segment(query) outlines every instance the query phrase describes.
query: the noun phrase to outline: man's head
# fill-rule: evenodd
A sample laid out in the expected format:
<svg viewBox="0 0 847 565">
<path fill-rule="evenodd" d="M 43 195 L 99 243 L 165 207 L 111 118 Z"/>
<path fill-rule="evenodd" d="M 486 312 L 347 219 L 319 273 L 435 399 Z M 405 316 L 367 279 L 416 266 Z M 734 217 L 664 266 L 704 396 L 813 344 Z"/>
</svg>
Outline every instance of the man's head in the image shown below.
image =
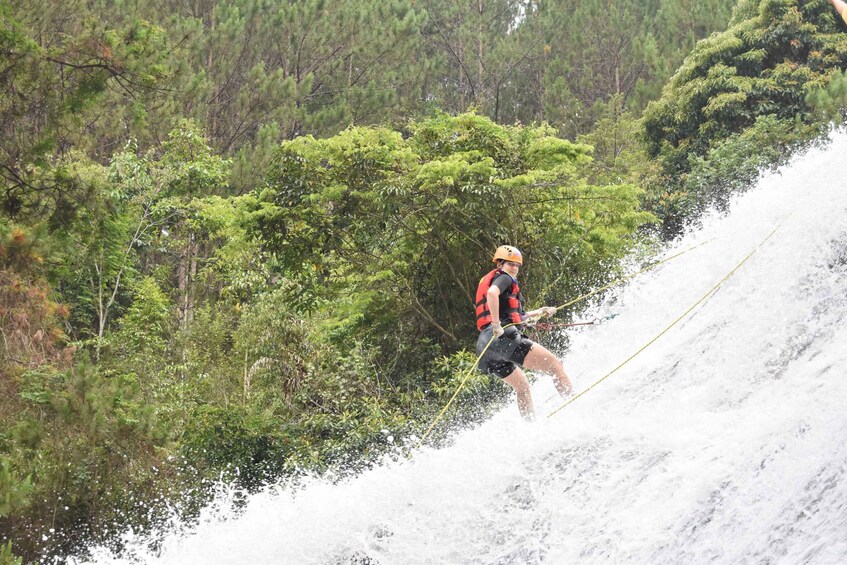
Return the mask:
<svg viewBox="0 0 847 565">
<path fill-rule="evenodd" d="M 499 246 L 493 257 L 493 261 L 499 265 L 498 261 L 507 261 L 516 263 L 519 265 L 523 265 L 522 253 L 515 247 L 507 245 Z"/>
<path fill-rule="evenodd" d="M 494 254 L 493 261 L 496 263 L 497 267 L 510 275 L 515 279 L 523 262 L 521 251 L 514 247 L 505 245 L 499 247 Z"/>
</svg>

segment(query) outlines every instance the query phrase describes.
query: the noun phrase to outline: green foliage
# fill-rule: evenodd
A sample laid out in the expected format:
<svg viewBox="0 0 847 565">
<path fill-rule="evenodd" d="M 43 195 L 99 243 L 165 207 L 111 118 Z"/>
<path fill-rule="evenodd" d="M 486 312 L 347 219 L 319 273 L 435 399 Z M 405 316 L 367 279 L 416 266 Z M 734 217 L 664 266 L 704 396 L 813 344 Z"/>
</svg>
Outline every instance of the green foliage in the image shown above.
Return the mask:
<svg viewBox="0 0 847 565">
<path fill-rule="evenodd" d="M 3 494 L 3 524 L 27 556 L 34 544 L 65 550 L 84 537 L 98 539 L 114 521 L 136 516 L 141 524 L 145 518 L 144 498 L 152 492 L 150 480 L 154 472 L 153 463 L 166 466 L 153 456 L 152 449 L 161 443 L 163 435 L 156 425 L 154 407 L 142 401 L 137 382 L 125 377 L 106 378 L 92 366 L 82 365 L 66 372 L 43 370 L 24 373 L 20 379 L 17 399 L 6 399 L 5 406 L 15 400 L 18 412 L 10 438 L 3 445 L 3 466 L 0 472 L 0 488 Z M 46 536 L 50 528 L 67 532 L 67 537 Z M 4 428 L 11 423 L 3 410 Z"/>
<path fill-rule="evenodd" d="M 179 330 L 169 344 L 169 350 L 160 355 L 161 370 L 154 372 L 155 380 L 151 380 L 149 392 L 176 428 L 175 435 L 185 426 L 190 426 L 189 415 L 195 405 L 209 404 L 226 406 L 241 401 L 242 360 L 233 351 L 233 332 L 238 322 L 238 313 L 231 307 L 205 305 L 194 311 L 194 320 L 183 329 Z"/>
<path fill-rule="evenodd" d="M 6 543 L 0 546 L 0 564 L 5 565 L 22 565 L 23 559 L 14 555 L 12 551 L 12 544 L 11 540 Z"/>
<path fill-rule="evenodd" d="M 237 359 L 243 359 L 243 400 L 251 399 L 252 403 L 270 408 L 283 403 L 291 408 L 294 396 L 300 392 L 303 380 L 310 367 L 310 359 L 316 354 L 314 344 L 310 342 L 304 321 L 297 316 L 289 301 L 290 289 L 282 287 L 262 295 L 251 305 L 244 309 L 234 336 L 234 350 Z"/>
<path fill-rule="evenodd" d="M 800 2 L 796 0 L 749 0 L 738 5 L 728 30 L 700 41 L 665 88 L 661 98 L 647 107 L 643 121 L 649 156 L 660 160 L 659 178 L 647 182 L 668 195 L 652 193 L 650 200 L 657 204 L 655 210 L 664 216 L 666 233 L 673 234 L 684 220 L 685 210 L 692 206 L 697 209 L 716 201 L 725 200 L 739 178 L 755 178 L 755 173 L 748 168 L 771 164 L 780 153 L 769 146 L 772 135 L 779 139 L 777 147 L 782 148 L 805 141 L 819 134 L 823 124 L 806 102 L 808 94 L 828 82 L 833 66 L 847 65 L 847 36 L 836 34 L 830 6 L 825 2 Z M 699 163 L 713 155 L 727 155 L 744 145 L 758 152 L 754 157 L 733 160 L 731 164 L 747 170 L 731 170 L 730 162 L 720 165 L 731 180 L 709 191 L 696 188 Z M 775 128 L 787 133 L 775 133 Z"/>
<path fill-rule="evenodd" d="M 148 276 L 141 279 L 133 287 L 133 302 L 127 309 L 126 313 L 120 320 L 120 329 L 115 333 L 116 343 L 130 351 L 151 355 L 161 351 L 165 348 L 170 331 L 169 324 L 172 317 L 172 307 L 167 297 L 159 287 L 154 279 Z"/>
<path fill-rule="evenodd" d="M 192 120 L 181 120 L 170 133 L 164 145 L 164 154 L 155 166 L 154 176 L 159 178 L 164 190 L 164 196 L 179 196 L 183 197 L 202 196 L 221 191 L 225 187 L 229 174 L 229 161 L 214 154 L 212 149 L 208 145 L 204 134 Z"/>
<path fill-rule="evenodd" d="M 633 113 L 623 110 L 620 97 L 614 97 L 606 104 L 598 104 L 598 110 L 602 110 L 597 116 L 593 130 L 589 133 L 578 137 L 578 141 L 593 148 L 593 160 L 590 167 L 592 182 L 599 184 L 612 184 L 624 182 L 638 184 L 639 176 L 649 164 L 643 144 L 639 142 L 640 124 Z"/>
<path fill-rule="evenodd" d="M 163 384 L 157 376 L 163 372 L 169 356 L 169 351 L 174 329 L 172 304 L 153 277 L 147 276 L 132 282 L 129 290 L 132 300 L 125 313 L 117 322 L 118 328 L 105 340 L 109 345 L 109 354 L 103 357 L 103 366 L 123 378 L 137 383 L 145 397 L 151 400 L 161 398 Z"/>
<path fill-rule="evenodd" d="M 4 72 L 0 87 L 3 93 L 0 114 L 3 139 L 12 141 L 0 147 L 1 178 L 3 182 L 2 207 L 10 215 L 23 218 L 44 216 L 43 207 L 52 207 L 59 213 L 76 209 L 76 202 L 65 183 L 51 175 L 50 162 L 53 156 L 73 148 L 94 154 L 104 145 L 109 147 L 124 136 L 125 129 L 109 119 L 122 116 L 102 111 L 101 105 L 113 96 L 121 100 L 143 101 L 164 77 L 164 69 L 160 65 L 165 35 L 161 28 L 127 14 L 118 21 L 110 21 L 91 11 L 83 2 L 71 1 L 34 9 L 25 3 L 4 4 L 0 16 L 3 31 L 0 35 L 4 57 Z"/>
<path fill-rule="evenodd" d="M 542 119 L 556 125 L 562 134 L 572 137 L 589 133 L 605 113 L 604 107 L 615 98 L 622 109 L 638 114 L 650 100 L 657 98 L 664 83 L 673 73 L 698 40 L 724 28 L 735 2 L 724 0 L 685 0 L 611 3 L 595 0 L 572 3 L 560 0 L 538 3 L 536 10 L 529 12 L 522 30 L 527 44 L 533 43 L 526 55 L 534 72 L 522 74 L 514 80 L 521 95 L 515 95 L 517 118 L 526 123 Z"/>
<path fill-rule="evenodd" d="M 192 200 L 189 206 L 189 225 L 211 249 L 211 253 L 204 257 L 196 278 L 207 281 L 208 286 L 219 286 L 222 299 L 229 301 L 245 301 L 265 290 L 274 261 L 263 248 L 260 241 L 254 237 L 251 231 L 255 225 L 254 215 L 261 214 L 261 207 L 252 194 L 230 199 L 216 196 Z"/>
<path fill-rule="evenodd" d="M 441 342 L 447 352 L 472 334 L 471 311 L 475 286 L 490 260 L 490 253 L 503 241 L 518 242 L 527 251 L 527 278 L 540 286 L 562 277 L 562 264 L 572 273 L 587 269 L 598 260 L 624 254 L 630 234 L 651 217 L 638 211 L 638 190 L 632 185 L 590 185 L 581 171 L 590 163 L 590 148 L 554 137 L 551 127 L 504 127 L 474 113 L 454 117 L 442 116 L 410 124 L 408 139 L 383 129 L 353 128 L 326 140 L 303 138 L 284 144 L 261 200 L 275 205 L 261 217 L 261 232 L 288 269 L 288 276 L 305 285 L 314 281 L 314 270 L 322 284 L 313 291 L 326 300 L 343 288 L 342 303 L 353 307 L 339 310 L 348 335 L 381 336 L 398 324 L 407 324 L 416 335 Z M 394 318 L 374 318 L 372 312 L 394 312 Z"/>
<path fill-rule="evenodd" d="M 280 475 L 285 459 L 286 450 L 278 438 L 279 432 L 279 423 L 267 415 L 233 407 L 227 409 L 201 406 L 192 414 L 193 424 L 182 439 L 182 451 L 185 457 L 203 473 L 215 479 L 224 473 L 224 480 L 238 479 L 239 483 L 248 488 L 255 488 Z"/>
<path fill-rule="evenodd" d="M 143 435 L 153 432 L 153 416 L 151 408 L 138 401 L 138 383 L 128 379 L 105 379 L 89 367 L 80 366 L 66 375 L 63 389 L 53 391 L 50 397 L 50 404 L 60 423 L 65 426 L 79 426 L 92 438 L 119 438 L 123 436 Z"/>
<path fill-rule="evenodd" d="M 85 194 L 86 206 L 77 208 L 64 222 L 65 228 L 55 236 L 64 251 L 51 276 L 59 281 L 58 286 L 63 297 L 75 306 L 71 314 L 72 338 L 99 346 L 115 310 L 119 308 L 125 295 L 125 283 L 136 275 L 134 241 L 139 229 L 140 220 L 135 218 L 143 207 L 144 195 L 133 188 L 122 186 L 116 172 L 116 167 L 107 168 L 92 162 L 75 153 L 67 159 L 56 163 L 55 173 L 73 181 L 78 192 Z M 117 159 L 121 165 L 126 165 L 123 154 Z"/>
<path fill-rule="evenodd" d="M 807 103 L 826 121 L 831 121 L 839 124 L 843 123 L 847 109 L 847 73 L 841 72 L 834 72 L 827 83 L 820 88 L 810 91 L 806 99 Z"/>
<path fill-rule="evenodd" d="M 31 477 L 20 479 L 11 467 L 9 462 L 4 456 L 0 470 L 0 518 L 25 509 L 30 505 L 30 498 L 33 487 Z"/>
<path fill-rule="evenodd" d="M 514 0 L 474 3 L 361 0 L 304 0 L 294 3 L 217 0 L 182 9 L 161 0 L 118 3 L 48 2 L 34 9 L 26 1 L 3 5 L 0 41 L 9 64 L 0 83 L 3 139 L 11 141 L 0 150 L 0 174 L 7 185 L 2 202 L 11 214 L 35 214 L 38 206 L 62 197 L 62 189 L 31 180 L 32 166 L 42 167 L 53 154 L 73 147 L 100 164 L 132 138 L 144 150 L 155 147 L 186 117 L 202 128 L 216 153 L 235 158 L 230 185 L 243 194 L 260 182 L 276 142 L 306 134 L 332 136 L 348 126 L 400 121 L 440 108 L 456 114 L 471 107 L 500 123 L 550 121 L 569 134 L 586 133 L 593 121 L 595 104 L 622 94 L 626 107 L 639 112 L 698 39 L 725 25 L 732 0 L 639 1 L 627 0 L 610 5 L 594 0 L 580 2 L 574 7 L 560 0 L 531 3 Z"/>
</svg>

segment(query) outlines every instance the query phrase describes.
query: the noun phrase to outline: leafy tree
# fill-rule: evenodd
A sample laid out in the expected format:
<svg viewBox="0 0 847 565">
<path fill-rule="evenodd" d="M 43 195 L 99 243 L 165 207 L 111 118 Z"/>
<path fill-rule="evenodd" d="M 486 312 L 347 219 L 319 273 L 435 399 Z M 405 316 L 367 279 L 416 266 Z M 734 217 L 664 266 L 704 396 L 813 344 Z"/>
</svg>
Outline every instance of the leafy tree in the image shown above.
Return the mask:
<svg viewBox="0 0 847 565">
<path fill-rule="evenodd" d="M 339 337 L 366 336 L 375 343 L 390 341 L 391 328 L 405 325 L 404 334 L 431 341 L 453 351 L 472 334 L 473 292 L 493 249 L 505 240 L 520 244 L 527 252 L 528 279 L 541 288 L 563 277 L 562 264 L 570 273 L 585 272 L 596 260 L 624 253 L 628 236 L 650 216 L 638 212 L 638 190 L 628 185 L 591 186 L 580 171 L 590 162 L 590 148 L 556 138 L 549 127 L 503 127 L 473 113 L 452 117 L 443 116 L 411 124 L 409 139 L 384 129 L 351 128 L 328 140 L 301 138 L 282 145 L 278 165 L 260 199 L 275 204 L 260 220 L 262 232 L 293 280 L 310 286 L 319 300 L 334 300 L 338 311 Z M 552 298 L 563 298 L 561 289 Z"/>
<path fill-rule="evenodd" d="M 123 375 L 130 375 L 137 380 L 150 399 L 158 399 L 158 395 L 153 391 L 159 385 L 153 377 L 163 371 L 162 362 L 168 359 L 168 346 L 173 333 L 172 323 L 174 308 L 165 293 L 161 290 L 153 277 L 147 276 L 133 281 L 130 289 L 132 300 L 125 313 L 117 322 L 118 329 L 108 338 L 112 345 L 112 355 L 116 361 L 115 371 Z"/>
<path fill-rule="evenodd" d="M 649 156 L 661 160 L 660 178 L 650 183 L 659 189 L 651 194 L 650 204 L 665 217 L 666 234 L 674 234 L 690 210 L 714 203 L 717 194 L 696 181 L 692 170 L 698 160 L 720 150 L 718 145 L 738 138 L 747 128 L 760 127 L 774 131 L 775 121 L 760 121 L 764 117 L 773 117 L 784 132 L 779 137 L 800 141 L 819 135 L 821 123 L 806 101 L 807 94 L 828 83 L 835 68 L 846 64 L 847 36 L 836 31 L 830 8 L 825 1 L 799 2 L 795 0 L 749 0 L 739 3 L 728 30 L 700 42 L 664 90 L 662 98 L 648 106 L 643 120 Z M 748 136 L 748 140 L 759 138 L 763 143 L 752 150 L 767 153 L 772 136 Z M 773 161 L 765 157 L 755 164 L 763 165 Z M 754 164 L 745 159 L 738 164 L 747 167 Z M 741 169 L 729 174 L 745 174 L 750 170 Z"/>
<path fill-rule="evenodd" d="M 86 195 L 87 206 L 79 208 L 66 222 L 66 229 L 56 233 L 53 237 L 62 249 L 61 260 L 52 270 L 59 290 L 68 301 L 74 304 L 71 321 L 74 337 L 83 344 L 91 344 L 98 358 L 110 323 L 123 305 L 127 283 L 131 283 L 137 271 L 136 249 L 152 230 L 151 207 L 156 192 L 150 189 L 145 169 L 131 156 L 131 148 L 113 158 L 111 166 L 107 168 L 89 161 L 79 153 L 73 152 L 51 169 L 52 176 L 61 179 L 64 184 L 77 186 L 76 191 Z"/>
<path fill-rule="evenodd" d="M 17 491 L 13 511 L 0 518 L 3 530 L 11 536 L 23 557 L 33 560 L 38 550 L 68 554 L 86 540 L 106 540 L 111 524 L 133 515 L 140 527 L 151 515 L 145 499 L 157 489 L 151 482 L 154 464 L 166 469 L 166 463 L 158 459 L 152 447 L 161 444 L 162 435 L 156 426 L 153 407 L 140 402 L 137 383 L 125 378 L 107 379 L 91 366 L 83 365 L 65 372 L 59 372 L 46 368 L 29 371 L 21 376 L 17 397 L 4 401 L 19 403 L 15 419 L 10 422 L 6 412 L 2 413 L 3 429 L 9 431 L 3 446 L 3 458 L 14 463 L 5 467 L 0 476 L 13 477 L 5 474 L 5 469 L 15 469 L 16 475 L 31 477 L 31 482 L 12 482 L 12 491 Z"/>
<path fill-rule="evenodd" d="M 189 5 L 170 1 L 159 3 L 175 17 L 167 26 L 172 32 L 172 41 L 185 65 L 180 70 L 181 82 L 173 85 L 182 95 L 156 112 L 167 123 L 175 114 L 191 117 L 204 127 L 215 150 L 227 155 L 242 152 L 243 172 L 255 181 L 265 172 L 260 169 L 245 170 L 255 154 L 261 160 L 269 136 L 291 138 L 306 132 L 335 132 L 349 124 L 385 118 L 380 109 L 391 108 L 398 97 L 408 97 L 420 72 L 411 64 L 417 41 L 417 30 L 426 16 L 408 0 L 377 1 L 361 0 L 330 3 L 323 0 L 311 0 L 292 3 L 272 3 L 254 0 L 239 0 L 235 2 L 212 2 Z"/>
<path fill-rule="evenodd" d="M 611 99 L 608 104 L 603 104 L 603 113 L 599 113 L 592 132 L 577 137 L 578 141 L 593 148 L 591 169 L 593 173 L 591 178 L 593 182 L 611 184 L 625 182 L 638 183 L 638 177 L 648 160 L 643 145 L 639 140 L 640 124 L 632 112 L 624 110 L 619 96 Z"/>
<path fill-rule="evenodd" d="M 469 0 L 464 2 L 432 1 L 426 3 L 429 19 L 422 33 L 426 41 L 427 57 L 431 62 L 435 76 L 425 84 L 426 96 L 439 100 L 441 109 L 454 113 L 462 112 L 472 107 L 498 121 L 512 122 L 517 116 L 518 99 L 514 94 L 525 86 L 520 77 L 531 69 L 531 65 L 541 52 L 539 35 L 523 24 L 532 14 L 534 7 L 528 2 L 511 0 Z"/>
<path fill-rule="evenodd" d="M 527 96 L 521 98 L 521 107 L 533 110 L 532 114 L 521 113 L 518 118 L 524 121 L 542 119 L 554 125 L 567 137 L 590 133 L 594 123 L 606 114 L 606 107 L 614 98 L 618 107 L 639 114 L 648 101 L 658 96 L 661 86 L 678 66 L 689 49 L 680 45 L 676 18 L 694 19 L 693 12 L 680 8 L 679 3 L 658 1 L 609 3 L 596 0 L 548 0 L 537 4 L 524 23 L 528 35 L 541 39 L 533 56 L 531 69 L 517 80 L 526 86 Z M 691 41 L 701 38 L 714 30 L 723 29 L 734 1 L 724 0 L 705 0 L 692 7 L 700 17 L 691 28 Z"/>
<path fill-rule="evenodd" d="M 98 245 L 109 245 L 108 233 L 114 233 L 117 244 L 113 244 L 111 252 L 117 254 L 114 260 L 107 263 L 112 269 L 108 274 L 94 262 L 96 280 L 105 279 L 97 293 L 108 298 L 97 299 L 105 304 L 98 308 L 100 337 L 109 319 L 109 309 L 116 299 L 122 277 L 138 268 L 138 253 L 168 268 L 166 278 L 176 288 L 179 319 L 183 324 L 191 319 L 195 298 L 194 283 L 201 254 L 212 251 L 202 247 L 191 219 L 193 200 L 225 191 L 229 170 L 229 161 L 213 154 L 200 130 L 191 121 L 183 121 L 175 128 L 164 145 L 164 152 L 158 160 L 152 152 L 139 156 L 133 145 L 114 157 L 109 169 L 109 180 L 114 209 L 108 223 L 92 239 Z"/>
<path fill-rule="evenodd" d="M 161 51 L 162 30 L 142 20 L 130 19 L 114 27 L 88 10 L 82 1 L 51 3 L 51 9 L 35 9 L 23 2 L 4 3 L 0 8 L 0 48 L 4 55 L 4 70 L 1 78 L 0 130 L 5 141 L 0 148 L 0 177 L 2 181 L 2 207 L 11 218 L 48 217 L 50 213 L 65 217 L 80 204 L 67 185 L 49 174 L 40 174 L 54 154 L 74 146 L 97 153 L 106 138 L 112 143 L 124 135 L 113 123 L 93 135 L 87 125 L 101 111 L 97 106 L 112 89 L 126 99 L 155 89 L 164 71 L 158 64 Z"/>
</svg>

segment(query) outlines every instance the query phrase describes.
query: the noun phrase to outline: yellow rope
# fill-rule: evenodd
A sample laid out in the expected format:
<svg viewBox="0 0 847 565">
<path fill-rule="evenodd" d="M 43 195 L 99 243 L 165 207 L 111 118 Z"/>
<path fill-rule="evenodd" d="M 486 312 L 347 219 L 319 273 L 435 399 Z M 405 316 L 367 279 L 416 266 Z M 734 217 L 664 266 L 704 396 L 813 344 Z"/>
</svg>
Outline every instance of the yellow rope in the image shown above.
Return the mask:
<svg viewBox="0 0 847 565">
<path fill-rule="evenodd" d="M 577 303 L 601 292 L 615 285 L 630 279 L 646 271 L 654 268 L 712 241 L 714 237 L 697 245 L 680 252 L 655 263 L 649 265 L 639 271 L 618 279 L 602 287 L 591 292 L 578 297 L 556 308 L 557 311 Z M 486 352 L 495 339 L 492 333 L 492 337 L 479 355 L 471 368 L 467 372 L 454 393 L 424 433 L 416 445 L 415 449 L 419 448 L 452 404 L 455 399 L 473 373 L 482 357 Z M 505 329 L 512 326 L 516 323 L 511 323 L 502 327 Z"/>
<path fill-rule="evenodd" d="M 779 224 L 734 268 L 711 288 L 708 292 L 656 336 L 629 357 L 608 373 L 584 390 L 571 398 L 561 406 L 549 414 L 547 418 L 550 418 L 558 412 L 566 407 L 582 396 L 616 372 L 660 338 L 698 306 L 718 290 L 720 286 L 730 278 L 779 228 Z"/>
<path fill-rule="evenodd" d="M 421 446 L 439 420 L 441 419 L 446 412 L 476 368 L 480 360 L 495 339 L 492 332 L 492 337 L 488 342 L 483 350 L 477 358 L 470 370 L 469 369 L 451 397 L 427 429 L 415 447 L 416 450 Z M 504 329 L 516 324 L 512 323 L 502 327 L 505 328 Z"/>
</svg>

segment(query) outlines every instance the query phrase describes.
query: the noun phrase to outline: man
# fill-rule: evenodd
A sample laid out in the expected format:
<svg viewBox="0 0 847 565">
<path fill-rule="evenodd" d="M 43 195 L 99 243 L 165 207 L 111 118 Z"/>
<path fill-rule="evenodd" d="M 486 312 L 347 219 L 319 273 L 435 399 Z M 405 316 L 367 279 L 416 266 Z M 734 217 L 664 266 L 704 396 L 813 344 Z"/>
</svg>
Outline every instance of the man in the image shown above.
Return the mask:
<svg viewBox="0 0 847 565">
<path fill-rule="evenodd" d="M 505 245 L 498 248 L 493 257 L 496 268 L 483 277 L 478 286 L 476 300 L 477 327 L 481 332 L 476 345 L 477 354 L 482 355 L 478 364 L 479 369 L 488 374 L 497 376 L 516 390 L 520 414 L 527 420 L 533 420 L 535 415 L 529 383 L 523 369 L 537 370 L 553 375 L 556 388 L 563 397 L 569 395 L 572 390 L 571 382 L 565 372 L 562 363 L 547 349 L 523 336 L 517 327 L 525 321 L 555 314 L 557 309 L 553 307 L 544 307 L 528 312 L 523 311 L 523 300 L 517 280 L 518 274 L 523 262 L 521 253 L 517 248 Z"/>
</svg>

